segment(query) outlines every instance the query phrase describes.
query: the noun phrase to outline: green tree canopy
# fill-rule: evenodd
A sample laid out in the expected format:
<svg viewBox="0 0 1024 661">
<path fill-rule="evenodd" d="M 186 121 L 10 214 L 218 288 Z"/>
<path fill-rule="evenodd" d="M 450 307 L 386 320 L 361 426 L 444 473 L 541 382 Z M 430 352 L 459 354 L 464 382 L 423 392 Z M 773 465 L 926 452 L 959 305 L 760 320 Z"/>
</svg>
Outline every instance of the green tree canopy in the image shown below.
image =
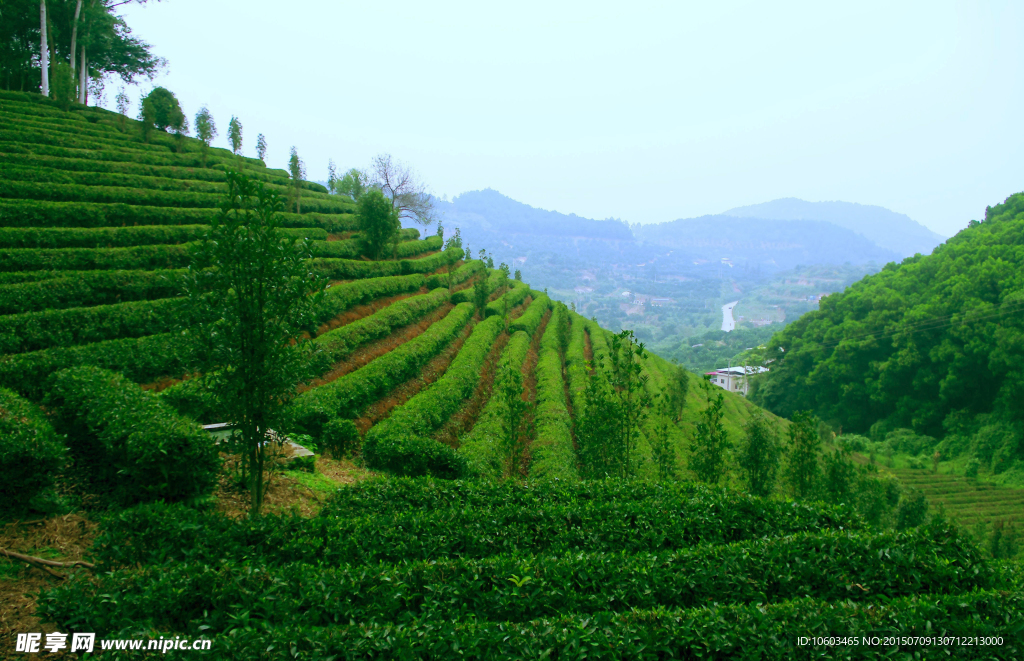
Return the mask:
<svg viewBox="0 0 1024 661">
<path fill-rule="evenodd" d="M 264 493 L 264 443 L 268 430 L 282 422 L 281 409 L 308 375 L 310 343 L 295 339 L 314 325 L 326 281 L 311 271 L 312 243 L 307 239 L 300 242 L 282 235 L 278 214 L 283 206 L 278 196 L 259 182 L 229 171 L 227 197 L 205 240 L 196 248 L 185 286 L 192 313 L 186 330 L 196 353 L 196 362 L 212 390 L 216 391 L 226 419 L 236 424 L 242 435 L 247 479 L 251 496 L 251 515 L 258 516 Z"/>
<path fill-rule="evenodd" d="M 203 149 L 204 163 L 206 158 L 207 152 L 213 139 L 218 135 L 218 132 L 213 118 L 204 104 L 197 113 L 195 117 L 195 127 L 197 138 L 203 143 Z"/>
<path fill-rule="evenodd" d="M 155 128 L 164 131 L 171 130 L 175 132 L 188 132 L 187 121 L 175 95 L 164 87 L 156 87 L 142 100 L 140 115 L 145 127 L 149 129 Z"/>
<path fill-rule="evenodd" d="M 399 225 L 398 215 L 380 190 L 372 189 L 361 197 L 358 204 L 358 219 L 364 254 L 374 259 L 379 259 L 383 256 L 385 249 L 398 237 Z"/>
<path fill-rule="evenodd" d="M 233 153 L 240 156 L 243 142 L 243 130 L 241 122 L 236 116 L 232 116 L 228 128 L 228 137 Z"/>
<path fill-rule="evenodd" d="M 49 66 L 53 67 L 62 62 L 70 65 L 76 84 L 81 85 L 80 74 L 84 68 L 86 81 L 98 80 L 107 75 L 116 75 L 125 83 L 134 83 L 143 78 L 152 79 L 167 63 L 152 53 L 150 45 L 132 35 L 131 30 L 123 18 L 115 13 L 116 8 L 126 3 L 122 0 L 87 0 L 83 2 L 50 0 L 46 5 L 48 19 L 47 45 L 53 56 Z M 27 91 L 38 89 L 41 81 L 39 54 L 41 35 L 39 0 L 3 0 L 0 14 L 0 88 Z M 84 102 L 86 98 L 83 92 L 78 99 Z M 136 0 L 141 5 L 145 0 Z M 72 42 L 75 53 L 72 57 Z"/>
<path fill-rule="evenodd" d="M 873 428 L 876 441 L 893 429 L 906 428 L 937 438 L 975 426 L 987 415 L 1019 427 L 1024 421 L 1024 382 L 1019 375 L 1024 350 L 1024 194 L 1018 194 L 987 210 L 984 221 L 976 221 L 929 254 L 911 257 L 822 300 L 820 309 L 802 316 L 772 338 L 765 351 L 772 363 L 753 397 L 755 402 L 787 418 L 799 410 L 810 410 L 836 427 L 863 434 Z"/>
</svg>

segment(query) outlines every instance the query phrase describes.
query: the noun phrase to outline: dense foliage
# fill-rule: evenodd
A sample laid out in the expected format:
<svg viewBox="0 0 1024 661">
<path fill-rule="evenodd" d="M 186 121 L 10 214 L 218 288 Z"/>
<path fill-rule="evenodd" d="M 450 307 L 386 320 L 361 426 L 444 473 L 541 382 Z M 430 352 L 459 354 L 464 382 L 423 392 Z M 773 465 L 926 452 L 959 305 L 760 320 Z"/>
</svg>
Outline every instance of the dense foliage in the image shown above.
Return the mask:
<svg viewBox="0 0 1024 661">
<path fill-rule="evenodd" d="M 314 324 L 327 282 L 311 273 L 312 243 L 307 239 L 299 242 L 280 233 L 277 214 L 283 207 L 282 199 L 259 182 L 237 173 L 228 173 L 229 195 L 203 242 L 192 253 L 185 287 L 189 305 L 185 332 L 195 352 L 196 364 L 217 395 L 226 419 L 235 423 L 244 445 L 242 466 L 251 494 L 250 514 L 258 515 L 263 500 L 266 435 L 281 423 L 283 406 L 294 396 L 297 384 L 309 377 L 310 343 L 295 338 Z"/>
<path fill-rule="evenodd" d="M 177 414 L 153 394 L 145 391 L 119 374 L 94 367 L 76 367 L 53 374 L 48 385 L 46 402 L 49 407 L 57 410 L 57 430 L 67 435 L 68 443 L 77 461 L 89 469 L 95 488 L 122 504 L 159 500 L 173 501 L 194 499 L 209 493 L 215 482 L 220 463 L 211 437 L 193 421 Z"/>
<path fill-rule="evenodd" d="M 0 514 L 18 513 L 26 507 L 32 499 L 52 485 L 56 472 L 63 466 L 65 451 L 64 445 L 38 407 L 9 390 L 0 388 L 0 473 L 4 477 L 0 484 Z"/>
<path fill-rule="evenodd" d="M 857 283 L 842 293 L 823 299 L 820 311 L 809 313 L 775 336 L 768 347 L 771 369 L 752 398 L 784 417 L 803 409 L 812 410 L 835 426 L 883 440 L 889 432 L 903 427 L 944 441 L 927 449 L 951 456 L 971 452 L 997 473 L 1011 468 L 1015 461 L 1024 462 L 1024 383 L 1017 374 L 1024 351 L 1024 274 L 1024 193 L 988 210 L 983 222 L 976 221 L 929 255 L 909 258 Z"/>
<path fill-rule="evenodd" d="M 339 491 L 318 517 L 272 516 L 242 522 L 177 506 L 146 505 L 109 516 L 96 546 L 97 560 L 106 571 L 95 578 L 83 576 L 43 594 L 42 614 L 62 626 L 130 635 L 153 633 L 212 637 L 218 658 L 250 658 L 271 645 L 286 645 L 291 657 L 304 659 L 450 656 L 457 653 L 464 658 L 534 658 L 546 648 L 562 658 L 660 658 L 666 652 L 684 656 L 698 648 L 709 658 L 763 658 L 766 649 L 805 659 L 815 647 L 797 645 L 793 627 L 805 627 L 810 635 L 840 627 L 844 634 L 878 636 L 928 632 L 932 635 L 1002 635 L 997 654 L 1018 654 L 1022 604 L 1015 585 L 956 530 L 941 522 L 904 532 L 869 531 L 848 509 L 768 500 L 690 485 L 656 485 L 618 481 L 536 484 L 392 479 L 371 481 Z M 913 651 L 916 646 L 901 642 L 888 651 Z"/>
</svg>

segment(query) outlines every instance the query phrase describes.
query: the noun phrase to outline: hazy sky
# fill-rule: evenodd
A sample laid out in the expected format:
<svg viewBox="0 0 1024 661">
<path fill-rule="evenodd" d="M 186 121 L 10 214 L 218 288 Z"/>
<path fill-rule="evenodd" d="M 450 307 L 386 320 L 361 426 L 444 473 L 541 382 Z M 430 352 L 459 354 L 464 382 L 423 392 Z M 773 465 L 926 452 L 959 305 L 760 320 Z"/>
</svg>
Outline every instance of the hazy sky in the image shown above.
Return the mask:
<svg viewBox="0 0 1024 661">
<path fill-rule="evenodd" d="M 1012 193 L 1024 190 L 1021 127 L 1024 2 L 941 2 L 766 3 L 762 2 L 569 3 L 480 3 L 166 0 L 126 11 L 129 26 L 170 64 L 155 82 L 176 92 L 190 118 L 206 103 L 217 121 L 222 147 L 230 114 L 238 114 L 245 128 L 245 153 L 254 155 L 256 134 L 267 135 L 269 166 L 284 167 L 290 146 L 296 145 L 312 179 L 325 179 L 329 157 L 342 169 L 366 166 L 374 153 L 388 152 L 413 166 L 437 196 L 490 187 L 533 206 L 597 218 L 616 217 L 633 222 L 661 222 L 784 197 L 877 204 L 905 214 L 948 236 Z M 106 94 L 110 106 L 117 89 L 111 84 Z"/>
</svg>

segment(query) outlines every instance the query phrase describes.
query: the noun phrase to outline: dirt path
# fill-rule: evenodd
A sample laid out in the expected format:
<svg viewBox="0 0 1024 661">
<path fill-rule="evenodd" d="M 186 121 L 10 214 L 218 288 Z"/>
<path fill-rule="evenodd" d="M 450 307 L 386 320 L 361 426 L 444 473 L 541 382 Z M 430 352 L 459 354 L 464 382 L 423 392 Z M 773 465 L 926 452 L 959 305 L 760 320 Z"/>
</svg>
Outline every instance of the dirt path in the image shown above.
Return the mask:
<svg viewBox="0 0 1024 661">
<path fill-rule="evenodd" d="M 57 561 L 91 560 L 87 552 L 97 532 L 96 522 L 77 514 L 69 514 L 36 519 L 24 522 L 13 522 L 0 526 L 0 547 L 11 551 Z M 35 615 L 36 603 L 35 593 L 41 589 L 59 584 L 60 580 L 39 569 L 31 568 L 27 564 L 0 558 L 0 658 L 29 657 L 14 652 L 16 634 L 34 632 L 51 633 L 58 630 L 51 624 L 45 624 Z M 77 655 L 46 654 L 54 658 L 77 658 Z M 56 573 L 65 575 L 73 571 L 84 571 L 59 569 Z"/>
<path fill-rule="evenodd" d="M 588 371 L 588 375 L 593 375 L 595 371 L 593 367 L 594 354 L 589 331 L 585 331 L 584 334 L 585 341 L 584 348 L 584 357 L 588 365 L 591 365 L 591 369 Z"/>
<path fill-rule="evenodd" d="M 522 367 L 523 383 L 524 387 L 523 400 L 532 404 L 527 411 L 527 417 L 526 421 L 529 437 L 520 468 L 520 474 L 526 476 L 529 472 L 529 467 L 532 462 L 532 446 L 537 437 L 536 423 L 537 383 L 536 368 L 539 358 L 539 349 L 541 340 L 552 316 L 552 311 L 548 309 L 536 331 L 531 338 L 531 342 Z"/>
<path fill-rule="evenodd" d="M 368 343 L 356 349 L 344 360 L 337 363 L 326 373 L 313 381 L 308 385 L 300 386 L 298 390 L 300 392 L 331 382 L 364 366 L 379 357 L 410 341 L 427 330 L 446 316 L 455 307 L 450 304 L 446 303 L 417 321 L 393 332 L 386 337 Z"/>
<path fill-rule="evenodd" d="M 471 431 L 490 399 L 501 354 L 511 337 L 507 332 L 501 332 L 481 367 L 481 375 L 473 394 L 465 402 L 458 412 L 431 437 L 453 448 L 459 447 L 459 437 Z M 510 319 L 518 318 L 533 300 L 528 296 L 522 303 L 511 310 L 509 314 Z"/>
<path fill-rule="evenodd" d="M 389 416 L 392 410 L 405 402 L 438 379 L 445 373 L 464 343 L 471 333 L 475 323 L 471 321 L 448 347 L 426 365 L 419 375 L 412 378 L 397 387 L 387 396 L 371 404 L 355 422 L 358 429 L 363 434 L 373 426 Z"/>
<path fill-rule="evenodd" d="M 509 334 L 504 332 L 499 335 L 487 356 L 481 368 L 480 378 L 474 392 L 466 401 L 457 413 L 448 420 L 432 437 L 450 447 L 458 449 L 460 436 L 470 431 L 490 399 L 500 357 L 510 338 Z"/>
<path fill-rule="evenodd" d="M 428 293 L 428 289 L 422 286 L 419 290 L 403 293 L 388 297 L 376 299 L 369 303 L 355 306 L 336 316 L 320 326 L 317 330 L 317 337 L 329 331 L 354 322 L 371 315 L 385 308 L 398 301 L 414 296 Z"/>
</svg>

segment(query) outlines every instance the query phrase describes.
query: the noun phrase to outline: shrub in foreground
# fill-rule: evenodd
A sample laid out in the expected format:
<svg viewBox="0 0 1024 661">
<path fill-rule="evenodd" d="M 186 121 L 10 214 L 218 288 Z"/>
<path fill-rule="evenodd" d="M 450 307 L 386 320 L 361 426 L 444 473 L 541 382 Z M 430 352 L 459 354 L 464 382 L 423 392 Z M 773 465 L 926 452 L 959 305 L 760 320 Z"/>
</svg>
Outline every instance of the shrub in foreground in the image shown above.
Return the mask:
<svg viewBox="0 0 1024 661">
<path fill-rule="evenodd" d="M 191 499 L 207 494 L 215 483 L 219 462 L 212 438 L 192 420 L 182 417 L 155 395 L 143 390 L 119 373 L 94 367 L 83 366 L 60 371 L 50 378 L 46 404 L 58 410 L 58 429 L 68 435 L 68 443 L 75 455 L 88 466 L 97 486 L 122 504 L 159 500 L 174 501 Z"/>
<path fill-rule="evenodd" d="M 11 390 L 0 388 L 0 482 L 0 513 L 16 512 L 24 509 L 33 498 L 51 485 L 55 474 L 63 464 L 65 449 L 52 427 L 35 405 L 22 398 Z"/>
</svg>

